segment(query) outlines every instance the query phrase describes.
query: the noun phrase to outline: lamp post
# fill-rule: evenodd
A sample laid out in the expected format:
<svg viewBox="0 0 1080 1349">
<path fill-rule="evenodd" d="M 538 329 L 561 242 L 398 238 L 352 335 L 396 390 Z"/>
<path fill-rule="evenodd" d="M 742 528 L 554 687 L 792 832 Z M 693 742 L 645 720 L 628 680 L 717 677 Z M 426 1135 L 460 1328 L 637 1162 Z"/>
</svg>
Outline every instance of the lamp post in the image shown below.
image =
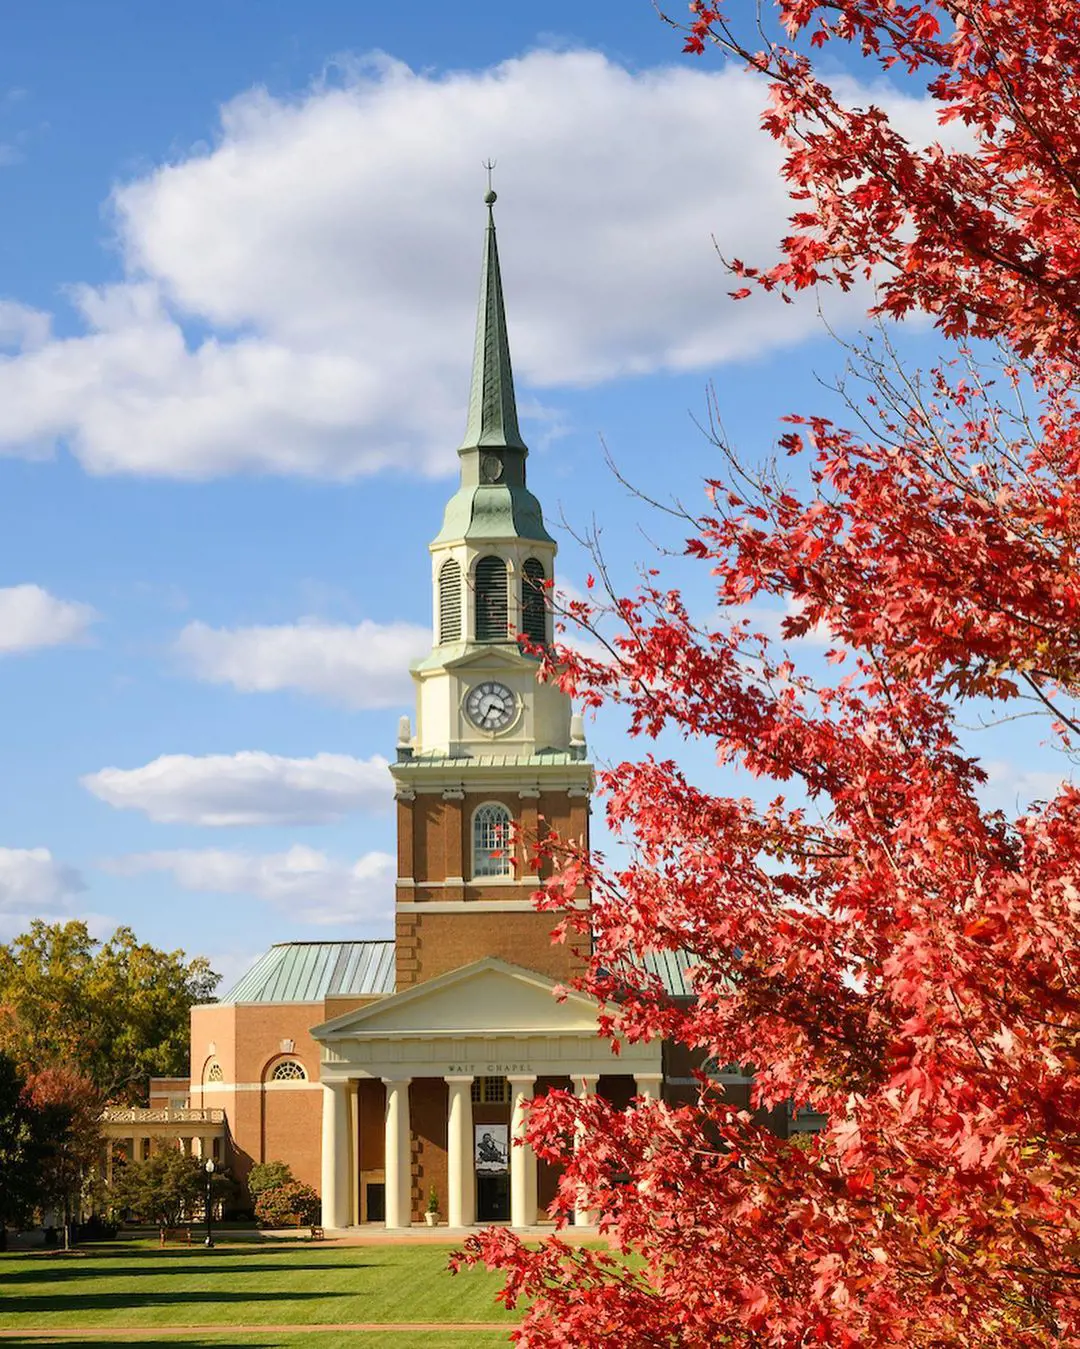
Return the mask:
<svg viewBox="0 0 1080 1349">
<path fill-rule="evenodd" d="M 213 1249 L 214 1243 L 212 1233 L 212 1180 L 216 1168 L 213 1159 L 208 1159 L 205 1164 L 206 1182 L 205 1214 L 206 1218 L 206 1231 L 205 1246 Z"/>
</svg>

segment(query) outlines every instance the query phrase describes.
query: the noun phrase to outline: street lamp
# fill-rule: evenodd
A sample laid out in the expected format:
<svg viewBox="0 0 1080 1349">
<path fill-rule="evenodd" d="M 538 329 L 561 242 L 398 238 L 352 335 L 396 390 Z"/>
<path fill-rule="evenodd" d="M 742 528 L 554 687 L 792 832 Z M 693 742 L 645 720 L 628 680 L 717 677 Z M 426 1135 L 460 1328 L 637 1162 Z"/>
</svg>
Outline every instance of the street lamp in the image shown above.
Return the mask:
<svg viewBox="0 0 1080 1349">
<path fill-rule="evenodd" d="M 206 1182 L 205 1214 L 206 1218 L 206 1231 L 205 1246 L 213 1249 L 214 1243 L 212 1233 L 212 1180 L 216 1168 L 213 1159 L 208 1159 L 205 1164 Z"/>
</svg>

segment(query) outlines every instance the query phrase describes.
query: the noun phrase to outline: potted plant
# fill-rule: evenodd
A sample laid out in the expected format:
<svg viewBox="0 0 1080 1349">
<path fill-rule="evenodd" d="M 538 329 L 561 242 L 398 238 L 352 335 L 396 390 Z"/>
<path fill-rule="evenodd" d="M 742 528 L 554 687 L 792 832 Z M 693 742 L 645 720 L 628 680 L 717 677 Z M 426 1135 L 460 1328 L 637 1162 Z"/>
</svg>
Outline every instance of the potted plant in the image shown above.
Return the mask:
<svg viewBox="0 0 1080 1349">
<path fill-rule="evenodd" d="M 425 1220 L 428 1227 L 433 1227 L 437 1225 L 439 1216 L 439 1201 L 437 1191 L 433 1185 L 429 1191 Z"/>
</svg>

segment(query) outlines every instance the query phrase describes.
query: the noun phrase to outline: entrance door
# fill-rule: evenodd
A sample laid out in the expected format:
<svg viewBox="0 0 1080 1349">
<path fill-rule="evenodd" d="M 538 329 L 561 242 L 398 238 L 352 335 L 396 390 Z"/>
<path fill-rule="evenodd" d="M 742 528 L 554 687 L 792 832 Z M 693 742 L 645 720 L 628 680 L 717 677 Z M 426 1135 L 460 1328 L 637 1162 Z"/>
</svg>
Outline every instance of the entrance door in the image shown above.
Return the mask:
<svg viewBox="0 0 1080 1349">
<path fill-rule="evenodd" d="M 510 1217 L 510 1194 L 509 1175 L 505 1173 L 499 1174 L 481 1174 L 477 1176 L 477 1221 L 482 1222 L 508 1221 Z"/>
</svg>

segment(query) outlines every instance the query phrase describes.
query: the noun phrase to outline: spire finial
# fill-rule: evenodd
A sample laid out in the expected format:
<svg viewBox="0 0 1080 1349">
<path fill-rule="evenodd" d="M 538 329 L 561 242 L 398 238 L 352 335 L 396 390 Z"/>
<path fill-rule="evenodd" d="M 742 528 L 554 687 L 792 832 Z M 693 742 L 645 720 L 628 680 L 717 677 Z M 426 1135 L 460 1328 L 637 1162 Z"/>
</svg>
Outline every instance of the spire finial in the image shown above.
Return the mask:
<svg viewBox="0 0 1080 1349">
<path fill-rule="evenodd" d="M 488 158 L 483 165 L 487 173 L 487 190 L 484 200 L 490 209 L 497 200 L 497 195 L 493 189 L 492 182 L 492 173 L 498 162 Z"/>
</svg>

